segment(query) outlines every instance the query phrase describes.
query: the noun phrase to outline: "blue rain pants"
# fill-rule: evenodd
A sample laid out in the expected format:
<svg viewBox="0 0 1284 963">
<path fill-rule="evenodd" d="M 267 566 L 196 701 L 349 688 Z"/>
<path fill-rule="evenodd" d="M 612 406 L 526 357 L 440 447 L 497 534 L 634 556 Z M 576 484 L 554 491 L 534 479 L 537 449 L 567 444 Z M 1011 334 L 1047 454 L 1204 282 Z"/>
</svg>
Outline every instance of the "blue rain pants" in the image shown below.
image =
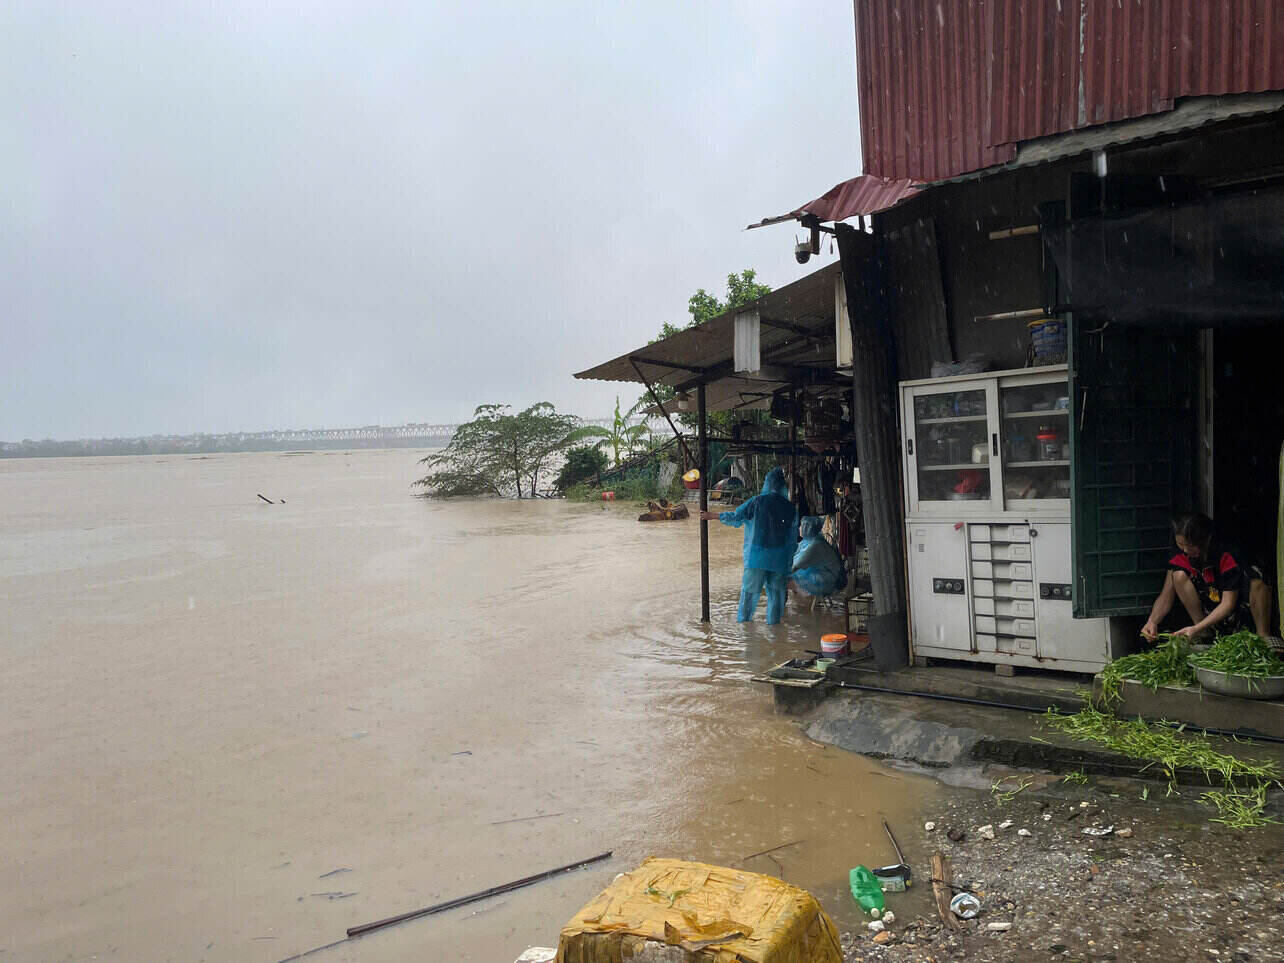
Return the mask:
<svg viewBox="0 0 1284 963">
<path fill-rule="evenodd" d="M 766 621 L 768 625 L 778 624 L 781 620 L 785 606 L 788 574 L 755 568 L 746 568 L 743 575 L 738 614 L 738 622 L 752 622 L 759 596 L 765 587 L 767 598 Z"/>
</svg>

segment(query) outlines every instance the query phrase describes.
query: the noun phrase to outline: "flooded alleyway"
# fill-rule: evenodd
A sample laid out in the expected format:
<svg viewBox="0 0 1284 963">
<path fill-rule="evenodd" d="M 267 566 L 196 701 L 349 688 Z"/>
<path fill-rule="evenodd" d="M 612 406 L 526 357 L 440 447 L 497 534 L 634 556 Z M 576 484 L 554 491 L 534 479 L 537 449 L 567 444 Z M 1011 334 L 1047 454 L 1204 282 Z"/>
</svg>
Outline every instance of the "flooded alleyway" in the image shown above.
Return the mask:
<svg viewBox="0 0 1284 963">
<path fill-rule="evenodd" d="M 410 496 L 416 456 L 406 450 L 0 462 L 0 599 L 3 603 L 6 709 L 0 729 L 0 763 L 10 778 L 0 802 L 0 857 L 11 869 L 0 882 L 0 947 L 9 959 L 277 960 L 340 938 L 347 927 L 452 898 L 612 849 L 613 860 L 507 896 L 349 942 L 312 960 L 513 959 L 528 943 L 553 943 L 561 923 L 617 873 L 656 853 L 772 872 L 811 890 L 840 924 L 857 922 L 845 882 L 850 866 L 893 861 L 879 820 L 908 825 L 940 798 L 935 782 L 808 741 L 793 723 L 772 713 L 770 693 L 748 678 L 815 642 L 838 616 L 789 611 L 783 627 L 735 624 L 741 533 L 712 527 L 714 624 L 698 623 L 698 530 L 695 521 L 640 526 L 626 509 L 558 502 L 427 502 Z"/>
</svg>

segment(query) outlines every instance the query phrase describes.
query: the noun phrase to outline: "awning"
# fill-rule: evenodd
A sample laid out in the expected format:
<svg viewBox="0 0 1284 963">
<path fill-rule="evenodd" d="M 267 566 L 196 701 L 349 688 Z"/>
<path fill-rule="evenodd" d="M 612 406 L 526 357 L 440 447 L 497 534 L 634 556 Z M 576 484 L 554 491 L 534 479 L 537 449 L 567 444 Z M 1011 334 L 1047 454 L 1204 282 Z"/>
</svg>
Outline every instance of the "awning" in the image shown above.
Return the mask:
<svg viewBox="0 0 1284 963">
<path fill-rule="evenodd" d="M 1202 197 L 1196 201 L 1107 216 L 1094 216 L 1043 228 L 1043 237 L 1066 287 L 1058 310 L 1070 311 L 1085 319 L 1136 324 L 1214 326 L 1236 323 L 1280 323 L 1284 316 L 1284 277 L 1278 267 L 1284 260 L 1284 187 L 1272 186 Z"/>
<path fill-rule="evenodd" d="M 711 411 L 768 406 L 772 394 L 789 384 L 831 384 L 843 380 L 835 368 L 835 288 L 841 265 L 835 262 L 801 279 L 718 316 L 697 327 L 685 329 L 665 339 L 639 347 L 616 358 L 575 374 L 576 379 L 659 384 L 679 390 L 692 390 L 700 384 L 706 384 L 706 407 Z M 734 371 L 734 331 L 736 315 L 756 310 L 760 323 L 761 370 L 752 374 Z M 676 411 L 676 401 L 664 406 Z"/>
<path fill-rule="evenodd" d="M 874 214 L 891 208 L 916 194 L 922 186 L 920 182 L 909 180 L 893 180 L 870 175 L 860 175 L 837 185 L 820 197 L 803 205 L 791 213 L 767 218 L 755 224 L 747 225 L 750 229 L 798 219 L 805 215 L 812 215 L 822 222 L 838 222 L 854 216 Z"/>
</svg>

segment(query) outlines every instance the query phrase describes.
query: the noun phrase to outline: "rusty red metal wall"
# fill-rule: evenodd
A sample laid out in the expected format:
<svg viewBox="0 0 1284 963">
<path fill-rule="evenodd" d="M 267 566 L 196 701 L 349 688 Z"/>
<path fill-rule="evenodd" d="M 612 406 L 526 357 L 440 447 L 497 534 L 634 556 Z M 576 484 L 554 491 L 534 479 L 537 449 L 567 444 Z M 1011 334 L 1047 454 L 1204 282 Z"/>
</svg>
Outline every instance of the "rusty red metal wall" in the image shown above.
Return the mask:
<svg viewBox="0 0 1284 963">
<path fill-rule="evenodd" d="M 934 181 L 1011 160 L 1019 141 L 1168 110 L 1177 97 L 1284 90 L 1284 7 L 1279 0 L 854 0 L 862 134 L 866 172 L 884 177 Z"/>
</svg>

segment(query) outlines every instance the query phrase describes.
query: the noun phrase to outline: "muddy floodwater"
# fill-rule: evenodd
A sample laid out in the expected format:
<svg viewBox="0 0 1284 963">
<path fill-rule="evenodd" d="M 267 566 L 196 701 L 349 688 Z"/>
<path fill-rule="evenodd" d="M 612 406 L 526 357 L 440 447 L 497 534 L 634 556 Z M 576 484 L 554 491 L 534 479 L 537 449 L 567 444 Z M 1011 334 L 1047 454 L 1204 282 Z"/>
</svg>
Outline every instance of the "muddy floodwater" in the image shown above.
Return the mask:
<svg viewBox="0 0 1284 963">
<path fill-rule="evenodd" d="M 813 891 L 843 928 L 860 922 L 845 887 L 849 867 L 894 862 L 880 822 L 916 823 L 941 792 L 933 781 L 809 742 L 793 722 L 773 714 L 769 688 L 749 681 L 754 673 L 817 643 L 839 617 L 790 609 L 782 627 L 735 624 L 741 533 L 713 526 L 713 625 L 699 624 L 698 523 L 639 524 L 623 509 L 561 502 L 427 501 L 410 496 L 418 454 L 404 450 L 0 461 L 0 600 L 4 699 L 0 714 L 0 960 L 275 961 L 341 939 L 347 927 L 436 903 L 613 849 L 612 860 L 505 896 L 343 943 L 308 957 L 309 961 L 479 960 L 509 963 L 529 944 L 555 945 L 559 926 L 613 877 L 651 854 L 706 860 L 779 875 Z"/>
</svg>

